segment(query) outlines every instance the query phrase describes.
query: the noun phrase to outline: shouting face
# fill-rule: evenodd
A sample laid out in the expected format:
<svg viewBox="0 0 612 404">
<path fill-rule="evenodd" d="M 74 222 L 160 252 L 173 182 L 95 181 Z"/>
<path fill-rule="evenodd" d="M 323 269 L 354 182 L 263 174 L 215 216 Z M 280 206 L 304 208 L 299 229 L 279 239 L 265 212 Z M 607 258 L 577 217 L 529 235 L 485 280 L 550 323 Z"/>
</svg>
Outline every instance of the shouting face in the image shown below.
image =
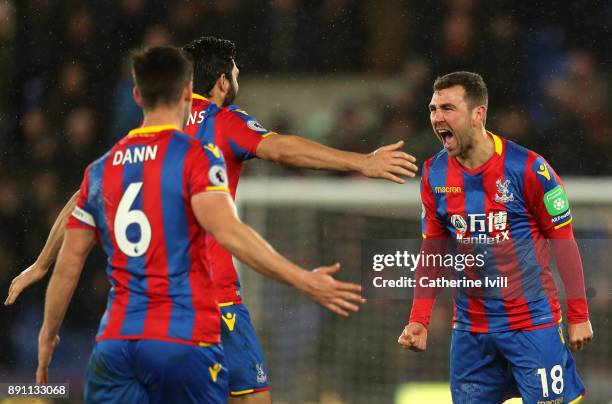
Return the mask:
<svg viewBox="0 0 612 404">
<path fill-rule="evenodd" d="M 449 154 L 454 157 L 466 157 L 469 153 L 472 147 L 472 142 L 476 127 L 484 123 L 484 106 L 476 107 L 471 107 L 465 97 L 465 89 L 461 86 L 457 85 L 434 92 L 429 106 L 432 129 Z"/>
</svg>

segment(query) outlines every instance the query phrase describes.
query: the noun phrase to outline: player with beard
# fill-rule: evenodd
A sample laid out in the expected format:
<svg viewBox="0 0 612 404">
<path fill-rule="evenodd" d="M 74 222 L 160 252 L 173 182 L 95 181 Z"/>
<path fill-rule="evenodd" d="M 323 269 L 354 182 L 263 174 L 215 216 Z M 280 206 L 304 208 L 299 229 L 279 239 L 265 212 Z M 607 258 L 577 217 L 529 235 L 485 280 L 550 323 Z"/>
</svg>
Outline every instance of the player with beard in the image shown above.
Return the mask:
<svg viewBox="0 0 612 404">
<path fill-rule="evenodd" d="M 235 46 L 231 41 L 210 37 L 196 39 L 183 49 L 191 55 L 194 63 L 194 90 L 191 114 L 184 131 L 206 143 L 213 143 L 217 145 L 225 157 L 231 195 L 235 198 L 243 162 L 254 157 L 295 167 L 341 171 L 354 171 L 373 178 L 381 178 L 400 183 L 405 181 L 398 176 L 415 177 L 415 158 L 399 150 L 403 142 L 383 147 L 369 154 L 355 153 L 337 150 L 294 135 L 281 135 L 267 130 L 243 110 L 232 104 L 238 92 L 238 79 L 239 71 L 235 63 Z M 222 339 L 229 369 L 231 403 L 270 403 L 269 384 L 263 355 L 246 307 L 242 303 L 239 280 L 230 254 L 215 239 L 211 239 L 207 246 L 206 256 L 215 274 L 215 281 L 219 290 L 218 298 L 222 312 Z M 61 212 L 36 263 L 17 276 L 11 285 L 6 303 L 11 305 L 24 288 L 42 278 L 55 258 L 63 237 L 63 223 L 74 207 L 76 194 Z M 345 308 L 336 305 L 335 312 L 340 315 L 348 315 Z"/>
<path fill-rule="evenodd" d="M 433 95 L 429 106 L 432 129 L 444 148 L 424 163 L 421 186 L 421 197 L 424 208 L 422 226 L 424 254 L 444 252 L 449 239 L 455 242 L 456 251 L 479 252 L 484 258 L 484 265 L 474 271 L 466 270 L 458 276 L 505 275 L 510 280 L 508 286 L 492 286 L 473 291 L 457 288 L 453 293 L 454 309 L 451 349 L 450 382 L 453 403 L 499 403 L 510 397 L 521 396 L 524 403 L 576 402 L 586 393 L 568 346 L 573 351 L 581 350 L 593 337 L 587 305 L 582 264 L 572 228 L 572 215 L 562 182 L 549 164 L 538 154 L 486 130 L 485 125 L 488 108 L 488 92 L 481 75 L 468 72 L 454 72 L 438 78 L 433 84 Z M 418 279 L 409 321 L 398 341 L 402 347 L 415 351 L 425 351 L 427 343 L 427 329 L 438 289 L 424 289 Z M 549 263 L 551 246 L 565 290 L 567 331 L 563 326 L 558 294 Z M 417 278 L 443 275 L 440 268 L 426 268 L 421 265 L 417 269 Z"/>
</svg>

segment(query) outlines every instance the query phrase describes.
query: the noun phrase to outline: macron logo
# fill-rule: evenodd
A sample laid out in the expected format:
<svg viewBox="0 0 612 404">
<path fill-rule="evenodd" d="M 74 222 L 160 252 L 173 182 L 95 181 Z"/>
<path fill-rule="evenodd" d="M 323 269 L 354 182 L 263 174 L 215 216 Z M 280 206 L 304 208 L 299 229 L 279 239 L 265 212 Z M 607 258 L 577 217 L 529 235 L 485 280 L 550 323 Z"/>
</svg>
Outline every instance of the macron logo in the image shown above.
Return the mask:
<svg viewBox="0 0 612 404">
<path fill-rule="evenodd" d="M 462 191 L 461 187 L 457 186 L 435 186 L 434 189 L 435 193 L 461 193 Z"/>
</svg>

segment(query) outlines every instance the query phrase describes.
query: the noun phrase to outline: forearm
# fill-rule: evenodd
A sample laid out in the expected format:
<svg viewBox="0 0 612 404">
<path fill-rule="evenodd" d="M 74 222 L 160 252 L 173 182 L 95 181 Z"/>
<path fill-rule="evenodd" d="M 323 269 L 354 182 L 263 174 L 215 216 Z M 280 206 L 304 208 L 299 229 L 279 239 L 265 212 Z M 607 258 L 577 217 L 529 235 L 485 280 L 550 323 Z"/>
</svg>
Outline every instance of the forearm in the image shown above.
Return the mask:
<svg viewBox="0 0 612 404">
<path fill-rule="evenodd" d="M 258 152 L 258 157 L 268 159 L 287 166 L 319 170 L 348 171 L 355 171 L 360 172 L 364 162 L 367 156 L 363 154 L 338 150 L 298 136 L 290 135 L 275 135 L 277 144 L 269 153 L 262 156 Z"/>
<path fill-rule="evenodd" d="M 45 244 L 36 261 L 37 266 L 46 272 L 55 260 L 58 254 L 64 238 L 66 222 L 74 209 L 76 205 L 79 194 L 78 190 L 69 200 L 59 214 L 54 223 Z"/>
<path fill-rule="evenodd" d="M 265 276 L 296 287 L 300 289 L 301 280 L 305 271 L 285 258 L 277 252 L 262 238 L 252 228 L 239 221 L 237 221 L 225 227 L 219 232 L 213 235 L 221 245 L 229 251 L 241 261 L 258 272 Z"/>
<path fill-rule="evenodd" d="M 62 268 L 59 270 L 55 270 L 50 280 L 46 293 L 43 325 L 41 329 L 41 337 L 48 340 L 52 339 L 58 334 L 65 316 L 68 306 L 78 282 L 80 271 L 78 263 L 69 263 L 58 261 L 56 268 Z"/>
<path fill-rule="evenodd" d="M 88 255 L 95 242 L 94 232 L 90 230 L 75 229 L 66 232 L 53 274 L 50 280 L 45 299 L 45 310 L 43 326 L 41 328 L 40 337 L 49 341 L 54 338 L 58 333 L 65 316 L 66 311 L 79 279 L 83 266 Z"/>
</svg>

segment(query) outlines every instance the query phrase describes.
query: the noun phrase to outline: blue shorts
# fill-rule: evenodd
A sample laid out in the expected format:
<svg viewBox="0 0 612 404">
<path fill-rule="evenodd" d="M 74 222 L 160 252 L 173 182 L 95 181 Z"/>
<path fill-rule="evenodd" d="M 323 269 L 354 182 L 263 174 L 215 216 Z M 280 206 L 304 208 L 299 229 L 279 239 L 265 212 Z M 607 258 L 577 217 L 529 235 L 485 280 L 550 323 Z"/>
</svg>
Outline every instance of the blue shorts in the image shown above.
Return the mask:
<svg viewBox="0 0 612 404">
<path fill-rule="evenodd" d="M 229 372 L 229 390 L 231 396 L 237 396 L 270 390 L 266 367 L 261 349 L 247 309 L 243 304 L 221 303 L 220 307 L 222 316 L 221 337 L 225 353 L 225 358 Z"/>
<path fill-rule="evenodd" d="M 227 370 L 224 365 L 223 350 L 220 345 L 200 346 L 152 340 L 102 340 L 95 345 L 89 361 L 86 377 L 84 393 L 84 403 L 91 403 L 204 403 L 218 404 L 227 402 L 228 392 Z"/>
<path fill-rule="evenodd" d="M 585 388 L 577 373 L 575 363 L 571 354 L 565 343 L 566 339 L 562 324 L 553 326 L 529 331 L 513 331 L 483 334 L 457 330 L 452 332 L 451 353 L 451 391 L 454 404 L 485 404 L 500 403 L 511 397 L 522 397 L 524 404 L 551 403 L 573 403 L 585 394 Z"/>
</svg>

